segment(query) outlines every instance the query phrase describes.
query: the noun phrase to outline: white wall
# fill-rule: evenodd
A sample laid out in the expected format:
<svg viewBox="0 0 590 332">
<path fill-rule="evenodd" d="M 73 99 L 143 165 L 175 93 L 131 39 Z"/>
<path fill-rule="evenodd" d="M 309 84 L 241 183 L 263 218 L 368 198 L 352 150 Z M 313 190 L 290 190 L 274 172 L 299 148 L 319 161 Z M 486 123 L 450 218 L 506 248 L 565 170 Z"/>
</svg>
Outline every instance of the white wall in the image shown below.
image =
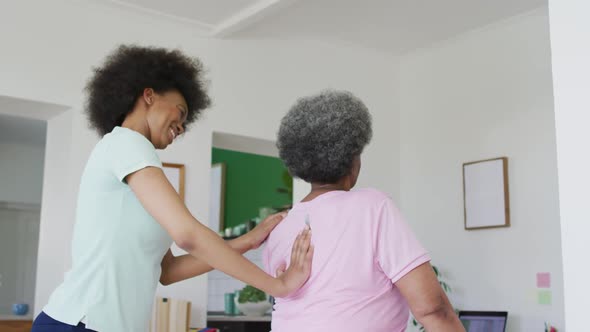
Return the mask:
<svg viewBox="0 0 590 332">
<path fill-rule="evenodd" d="M 495 24 L 405 56 L 400 61 L 401 165 L 402 209 L 425 245 L 432 253 L 433 263 L 441 268 L 454 291 L 451 295 L 456 307 L 465 310 L 509 310 L 508 331 L 543 331 L 543 321 L 549 321 L 560 329 L 564 326 L 561 250 L 551 69 L 547 9 L 542 9 Z M 465 231 L 463 223 L 462 163 L 506 155 L 509 159 L 509 178 L 512 227 L 505 229 Z M 536 272 L 551 272 L 552 306 L 543 306 L 536 303 Z"/>
<path fill-rule="evenodd" d="M 62 113 L 52 118 L 47 121 L 47 136 L 45 152 L 45 167 L 43 177 L 43 189 L 41 211 L 41 222 L 39 226 L 39 238 L 37 260 L 37 274 L 35 292 L 35 301 L 34 310 L 36 314 L 40 312 L 54 288 L 62 281 L 66 270 L 71 264 L 70 250 L 73 220 L 75 213 L 74 205 L 76 201 L 76 180 L 70 174 L 72 167 L 71 159 L 72 131 L 72 124 L 73 111 L 69 110 Z"/>
<path fill-rule="evenodd" d="M 44 146 L 6 142 L 0 142 L 0 202 L 14 202 L 32 204 L 41 204 L 41 198 L 43 177 L 44 157 L 45 152 Z"/>
<path fill-rule="evenodd" d="M 0 57 L 0 68 L 3 78 L 0 82 L 0 94 L 72 106 L 71 110 L 49 121 L 40 241 L 35 311 L 40 310 L 70 264 L 70 243 L 77 184 L 87 158 L 97 138 L 89 129 L 82 113 L 83 98 L 82 89 L 91 72 L 91 66 L 96 65 L 117 43 L 130 42 L 180 48 L 202 59 L 209 71 L 214 105 L 182 140 L 161 153 L 162 160 L 186 164 L 186 204 L 197 218 L 207 220 L 211 135 L 215 131 L 273 140 L 281 117 L 296 98 L 328 87 L 349 89 L 363 99 L 375 115 L 375 141 L 366 152 L 364 158 L 365 165 L 360 185 L 373 185 L 398 196 L 399 165 L 396 154 L 388 154 L 399 146 L 398 137 L 388 137 L 388 132 L 397 126 L 398 113 L 392 89 L 396 73 L 393 58 L 368 51 L 309 43 L 212 41 L 195 38 L 189 26 L 165 21 L 155 23 L 152 17 L 113 10 L 96 2 L 59 0 L 51 2 L 13 2 L 0 12 L 0 29 L 13 33 L 0 35 L 3 51 Z M 190 299 L 193 303 L 193 325 L 203 325 L 207 294 L 206 278 L 200 277 L 173 286 L 159 288 L 159 294 Z"/>
<path fill-rule="evenodd" d="M 563 245 L 563 259 L 566 327 L 568 331 L 584 331 L 588 329 L 588 308 L 590 308 L 590 286 L 588 279 L 590 268 L 587 263 L 590 246 L 588 239 L 590 232 L 590 210 L 588 202 L 590 183 L 590 156 L 587 151 L 590 141 L 590 132 L 587 127 L 590 122 L 590 102 L 588 97 L 590 82 L 590 46 L 587 41 L 590 34 L 590 25 L 588 21 L 590 5 L 587 1 L 577 0 L 550 0 L 549 4 L 554 93 L 555 97 L 555 116 L 557 136 L 557 147 L 559 178 L 559 191 L 561 222 L 561 237 Z"/>
</svg>

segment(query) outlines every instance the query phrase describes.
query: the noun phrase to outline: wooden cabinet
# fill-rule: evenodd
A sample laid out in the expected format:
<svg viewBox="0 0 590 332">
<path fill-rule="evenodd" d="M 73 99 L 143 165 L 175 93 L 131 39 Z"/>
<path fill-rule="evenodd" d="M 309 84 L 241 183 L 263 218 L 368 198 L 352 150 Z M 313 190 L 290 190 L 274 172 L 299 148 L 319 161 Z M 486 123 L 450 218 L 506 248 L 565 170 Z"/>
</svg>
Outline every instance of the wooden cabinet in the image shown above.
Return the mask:
<svg viewBox="0 0 590 332">
<path fill-rule="evenodd" d="M 0 320 L 0 331 L 5 332 L 30 332 L 31 330 L 33 321 L 31 320 Z"/>
</svg>

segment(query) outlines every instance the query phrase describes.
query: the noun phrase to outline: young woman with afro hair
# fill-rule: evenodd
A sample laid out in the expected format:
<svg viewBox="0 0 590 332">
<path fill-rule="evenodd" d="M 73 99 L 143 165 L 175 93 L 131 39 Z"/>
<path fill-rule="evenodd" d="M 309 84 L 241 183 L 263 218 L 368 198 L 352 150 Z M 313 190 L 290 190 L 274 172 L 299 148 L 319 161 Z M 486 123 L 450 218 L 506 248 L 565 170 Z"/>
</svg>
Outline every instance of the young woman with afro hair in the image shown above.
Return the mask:
<svg viewBox="0 0 590 332">
<path fill-rule="evenodd" d="M 249 250 L 259 247 L 274 227 L 283 219 L 284 215 L 271 215 L 252 231 L 242 237 L 226 242 L 192 215 L 165 176 L 156 149 L 164 149 L 174 142 L 210 103 L 203 77 L 203 66 L 198 59 L 189 57 L 177 50 L 150 47 L 120 46 L 96 69 L 86 88 L 88 95 L 86 110 L 90 124 L 102 137 L 91 153 L 80 182 L 76 218 L 72 243 L 72 266 L 61 285 L 57 287 L 33 325 L 32 332 L 70 331 L 130 332 L 146 330 L 158 281 L 166 285 L 190 278 L 217 269 L 274 296 L 285 296 L 300 288 L 309 277 L 313 253 L 310 230 L 306 228 L 296 237 L 289 268 L 281 268 L 280 277 L 274 278 L 240 255 Z M 169 248 L 173 242 L 190 254 L 174 257 Z"/>
</svg>

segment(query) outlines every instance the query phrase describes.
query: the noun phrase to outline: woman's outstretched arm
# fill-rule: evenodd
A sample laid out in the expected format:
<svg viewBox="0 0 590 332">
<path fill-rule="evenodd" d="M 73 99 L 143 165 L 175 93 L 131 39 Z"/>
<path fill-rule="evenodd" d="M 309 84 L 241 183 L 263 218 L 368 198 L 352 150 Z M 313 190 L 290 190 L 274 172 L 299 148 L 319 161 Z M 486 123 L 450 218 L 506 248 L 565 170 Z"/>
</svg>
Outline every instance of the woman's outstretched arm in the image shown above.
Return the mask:
<svg viewBox="0 0 590 332">
<path fill-rule="evenodd" d="M 210 271 L 214 269 L 204 261 L 189 254 L 188 255 L 174 256 L 169 249 L 162 261 L 161 265 L 162 271 L 160 279 L 160 284 L 167 285 L 194 277 Z M 252 249 L 258 248 L 276 226 L 284 217 L 287 213 L 279 213 L 269 216 L 264 220 L 251 231 L 244 235 L 226 242 L 229 246 L 237 252 L 242 254 Z"/>
<path fill-rule="evenodd" d="M 147 167 L 131 174 L 126 177 L 127 182 L 144 207 L 161 225 L 168 233 L 178 246 L 196 258 L 205 262 L 210 266 L 246 283 L 262 290 L 275 297 L 284 297 L 301 287 L 310 276 L 313 251 L 311 244 L 311 233 L 308 228 L 298 235 L 292 253 L 291 264 L 280 277 L 274 278 L 243 257 L 228 245 L 215 233 L 192 216 L 160 168 L 152 167 Z"/>
</svg>

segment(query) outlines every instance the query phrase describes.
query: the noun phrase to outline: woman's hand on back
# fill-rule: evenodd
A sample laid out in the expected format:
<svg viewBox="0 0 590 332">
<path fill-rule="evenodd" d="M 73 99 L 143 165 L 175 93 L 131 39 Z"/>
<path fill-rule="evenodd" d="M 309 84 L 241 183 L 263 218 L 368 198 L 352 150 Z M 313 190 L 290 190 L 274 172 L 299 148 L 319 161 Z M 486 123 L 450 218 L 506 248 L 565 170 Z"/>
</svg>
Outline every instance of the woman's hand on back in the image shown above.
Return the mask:
<svg viewBox="0 0 590 332">
<path fill-rule="evenodd" d="M 286 264 L 284 264 L 277 269 L 276 274 L 277 278 L 281 280 L 286 290 L 286 295 L 290 294 L 303 286 L 310 276 L 314 251 L 314 247 L 311 241 L 311 229 L 307 226 L 296 238 L 292 248 L 291 258 L 289 267 L 285 270 Z"/>
<path fill-rule="evenodd" d="M 249 249 L 258 249 L 267 238 L 272 230 L 287 216 L 287 212 L 280 212 L 282 213 L 272 214 L 266 218 L 261 222 L 251 231 L 243 236 L 246 237 L 249 244 Z"/>
</svg>

